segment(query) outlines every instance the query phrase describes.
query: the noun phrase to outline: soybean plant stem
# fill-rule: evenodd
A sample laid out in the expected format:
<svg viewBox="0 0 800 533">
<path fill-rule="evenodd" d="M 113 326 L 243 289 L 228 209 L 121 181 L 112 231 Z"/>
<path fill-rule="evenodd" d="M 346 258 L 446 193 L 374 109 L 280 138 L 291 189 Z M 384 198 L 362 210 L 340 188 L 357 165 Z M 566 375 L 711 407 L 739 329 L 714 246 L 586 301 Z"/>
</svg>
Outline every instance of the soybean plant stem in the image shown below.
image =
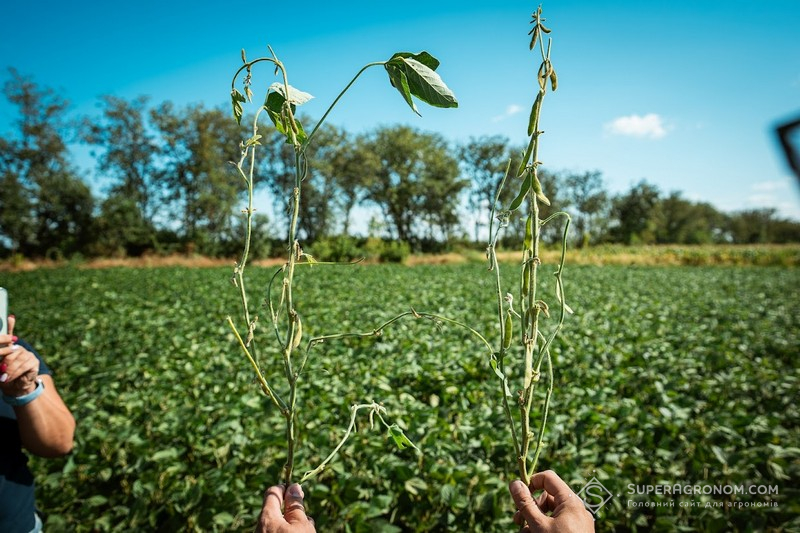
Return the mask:
<svg viewBox="0 0 800 533">
<path fill-rule="evenodd" d="M 260 370 L 259 366 L 251 354 L 232 321 L 231 317 L 227 317 L 227 321 L 230 327 L 238 341 L 242 349 L 256 372 L 257 378 L 264 392 L 273 402 L 281 412 L 287 412 L 287 406 L 279 396 L 277 396 L 264 377 Z"/>
</svg>

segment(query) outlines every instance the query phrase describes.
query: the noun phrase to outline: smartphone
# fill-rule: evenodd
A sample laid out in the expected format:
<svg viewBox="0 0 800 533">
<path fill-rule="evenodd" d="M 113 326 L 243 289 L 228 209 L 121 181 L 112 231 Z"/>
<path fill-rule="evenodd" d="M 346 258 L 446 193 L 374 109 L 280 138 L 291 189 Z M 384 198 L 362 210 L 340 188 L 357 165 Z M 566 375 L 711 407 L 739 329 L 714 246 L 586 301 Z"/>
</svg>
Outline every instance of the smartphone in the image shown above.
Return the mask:
<svg viewBox="0 0 800 533">
<path fill-rule="evenodd" d="M 8 313 L 8 298 L 6 289 L 0 287 L 0 334 L 4 335 L 8 333 L 7 319 Z"/>
</svg>

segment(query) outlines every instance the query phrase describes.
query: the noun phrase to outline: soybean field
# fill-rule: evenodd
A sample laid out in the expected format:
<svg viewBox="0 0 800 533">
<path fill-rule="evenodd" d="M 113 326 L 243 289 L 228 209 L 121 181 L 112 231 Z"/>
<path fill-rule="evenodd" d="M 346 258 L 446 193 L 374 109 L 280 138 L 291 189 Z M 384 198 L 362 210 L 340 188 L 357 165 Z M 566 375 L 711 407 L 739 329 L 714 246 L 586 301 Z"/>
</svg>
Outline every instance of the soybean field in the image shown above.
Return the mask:
<svg viewBox="0 0 800 533">
<path fill-rule="evenodd" d="M 596 513 L 597 531 L 661 531 L 800 530 L 800 380 L 797 365 L 800 348 L 799 269 L 778 267 L 586 266 L 568 266 L 564 275 L 567 299 L 574 312 L 553 348 L 555 384 L 541 467 L 555 469 L 577 492 L 593 480 L 610 495 Z M 47 515 L 46 531 L 252 531 L 266 487 L 278 481 L 285 456 L 283 419 L 264 395 L 224 319 L 240 306 L 227 268 L 63 268 L 0 274 L 0 284 L 9 290 L 11 311 L 17 315 L 17 334 L 33 344 L 52 368 L 56 383 L 78 422 L 75 451 L 63 459 L 31 459 L 38 486 L 37 503 Z M 363 419 L 330 467 L 305 485 L 307 509 L 321 531 L 376 532 L 423 531 L 516 531 L 507 484 L 516 474 L 513 446 L 500 405 L 502 393 L 484 346 L 461 327 L 408 317 L 374 337 L 330 341 L 317 348 L 301 374 L 299 470 L 314 466 L 329 454 L 348 424 L 350 404 L 380 401 L 421 451 L 396 448 L 381 427 Z M 367 330 L 411 308 L 467 323 L 495 343 L 498 333 L 493 279 L 483 263 L 444 266 L 365 265 L 303 268 L 294 282 L 307 335 Z M 250 267 L 251 308 L 268 328 L 260 287 L 265 287 L 276 268 Z M 278 353 L 261 351 L 267 379 L 283 372 Z M 508 278 L 503 289 L 514 293 L 516 280 Z M 552 299 L 553 287 L 544 285 L 541 292 Z"/>
</svg>

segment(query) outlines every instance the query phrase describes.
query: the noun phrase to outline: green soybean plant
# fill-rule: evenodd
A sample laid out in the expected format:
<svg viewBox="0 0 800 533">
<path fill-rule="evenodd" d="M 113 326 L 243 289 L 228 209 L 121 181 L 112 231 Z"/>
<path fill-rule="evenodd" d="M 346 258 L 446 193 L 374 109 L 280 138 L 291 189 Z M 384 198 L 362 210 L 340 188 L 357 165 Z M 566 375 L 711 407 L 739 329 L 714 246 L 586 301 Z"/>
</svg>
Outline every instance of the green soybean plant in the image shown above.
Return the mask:
<svg viewBox="0 0 800 533">
<path fill-rule="evenodd" d="M 570 217 L 566 212 L 557 212 L 543 219 L 540 215 L 540 204 L 551 206 L 539 179 L 539 148 L 542 132 L 539 128 L 542 105 L 548 90 L 556 91 L 557 79 L 550 55 L 552 41 L 548 38 L 546 47 L 543 39 L 552 32 L 545 26 L 541 6 L 533 14 L 530 49 L 540 51 L 542 61 L 537 73 L 537 92 L 531 109 L 527 132 L 529 140 L 518 167 L 512 169 L 510 163 L 498 188 L 491 214 L 489 228 L 490 240 L 487 253 L 495 280 L 500 345 L 491 355 L 491 365 L 502 385 L 502 402 L 512 437 L 520 476 L 527 484 L 536 469 L 543 446 L 547 419 L 553 387 L 552 344 L 562 329 L 566 315 L 572 312 L 565 300 L 563 274 Z M 518 300 L 510 293 L 503 294 L 496 250 L 499 238 L 512 216 L 524 216 L 526 221 L 520 263 Z M 540 257 L 540 238 L 543 226 L 559 219 L 564 221 L 560 258 L 555 270 L 555 293 L 558 309 L 552 318 L 549 304 L 539 295 L 540 275 L 543 267 Z M 519 192 L 507 208 L 498 208 L 501 190 L 518 181 Z M 509 374 L 522 376 L 520 385 L 513 393 Z M 549 319 L 555 322 L 546 329 L 543 319 Z M 539 388 L 544 376 L 544 392 Z M 538 427 L 535 423 L 534 415 L 538 415 Z"/>
<path fill-rule="evenodd" d="M 383 67 L 391 84 L 415 113 L 419 114 L 414 98 L 435 107 L 454 108 L 458 106 L 455 96 L 436 72 L 440 62 L 429 53 L 396 53 L 386 61 L 369 63 L 358 72 L 330 105 L 319 121 L 308 131 L 295 114 L 298 107 L 310 100 L 313 96 L 290 85 L 286 68 L 270 47 L 270 55 L 249 61 L 242 50 L 242 64 L 234 74 L 231 86 L 231 99 L 234 117 L 240 124 L 244 114 L 244 106 L 253 101 L 253 68 L 261 63 L 271 66 L 279 79 L 268 87 L 262 103 L 255 111 L 252 123 L 252 136 L 240 143 L 241 158 L 234 164 L 246 187 L 247 206 L 243 211 L 246 222 L 242 254 L 235 266 L 232 279 L 241 300 L 241 311 L 238 319 L 228 316 L 227 321 L 240 347 L 253 369 L 261 390 L 285 419 L 286 459 L 282 474 L 283 482 L 306 481 L 322 471 L 334 458 L 354 429 L 358 412 L 367 412 L 371 422 L 378 420 L 386 429 L 390 438 L 401 448 L 415 447 L 397 424 L 390 423 L 382 405 L 373 401 L 351 406 L 350 424 L 338 443 L 320 465 L 309 469 L 297 479 L 294 472 L 297 454 L 303 371 L 316 346 L 322 343 L 350 337 L 379 336 L 385 328 L 406 317 L 430 319 L 439 324 L 444 318 L 410 310 L 365 332 L 338 333 L 308 338 L 304 338 L 303 307 L 293 289 L 296 270 L 322 264 L 303 251 L 298 234 L 298 220 L 302 216 L 300 199 L 309 165 L 308 154 L 317 132 L 332 110 L 347 91 L 364 72 L 373 67 Z M 244 274 L 247 267 L 253 230 L 255 170 L 261 144 L 260 121 L 265 114 L 294 151 L 294 182 L 291 189 L 285 191 L 290 207 L 286 261 L 274 273 L 262 294 L 266 293 L 264 308 L 266 314 L 269 333 L 261 335 L 259 318 L 251 308 Z M 280 386 L 267 380 L 266 368 L 273 369 L 280 366 L 285 384 Z M 241 82 L 242 91 L 236 86 Z"/>
</svg>

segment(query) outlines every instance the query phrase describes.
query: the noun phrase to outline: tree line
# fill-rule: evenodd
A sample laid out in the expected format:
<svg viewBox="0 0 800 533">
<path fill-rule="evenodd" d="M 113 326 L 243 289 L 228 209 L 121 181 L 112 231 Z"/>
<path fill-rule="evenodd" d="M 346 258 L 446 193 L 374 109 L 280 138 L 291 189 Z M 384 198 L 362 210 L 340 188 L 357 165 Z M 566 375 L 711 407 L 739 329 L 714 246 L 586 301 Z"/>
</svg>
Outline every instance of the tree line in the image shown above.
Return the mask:
<svg viewBox="0 0 800 533">
<path fill-rule="evenodd" d="M 56 91 L 39 85 L 12 69 L 2 91 L 17 113 L 12 131 L 0 134 L 0 255 L 59 258 L 77 256 L 137 256 L 148 253 L 188 253 L 234 257 L 242 244 L 242 182 L 229 161 L 239 160 L 241 140 L 253 135 L 236 124 L 228 111 L 196 104 L 179 107 L 168 101 L 154 106 L 145 96 L 129 100 L 113 96 L 101 97 L 98 116 L 72 118 L 67 101 Z M 330 124 L 318 132 L 301 198 L 300 232 L 305 244 L 323 246 L 327 241 L 352 235 L 356 208 L 365 205 L 373 215 L 367 227 L 368 234 L 421 251 L 436 251 L 485 239 L 487 217 L 496 200 L 498 212 L 512 201 L 520 185 L 511 177 L 498 197 L 497 187 L 510 163 L 523 151 L 501 136 L 475 138 L 455 147 L 440 135 L 402 126 L 387 126 L 357 136 Z M 602 243 L 648 244 L 757 243 L 800 242 L 800 223 L 780 218 L 773 208 L 724 213 L 707 203 L 690 201 L 677 192 L 666 193 L 644 180 L 619 195 L 609 193 L 599 171 L 577 173 L 543 173 L 542 183 L 554 209 L 567 210 L 572 216 L 574 245 L 587 246 Z M 256 171 L 257 180 L 273 200 L 272 220 L 262 213 L 256 217 L 254 253 L 262 256 L 285 247 L 284 224 L 293 184 L 292 151 L 282 136 L 264 124 L 261 142 L 265 155 Z M 87 146 L 104 190 L 94 193 L 75 162 L 71 147 L 79 143 Z M 511 230 L 506 245 L 515 247 L 514 236 L 524 232 Z M 556 241 L 556 234 L 543 237 Z"/>
</svg>

